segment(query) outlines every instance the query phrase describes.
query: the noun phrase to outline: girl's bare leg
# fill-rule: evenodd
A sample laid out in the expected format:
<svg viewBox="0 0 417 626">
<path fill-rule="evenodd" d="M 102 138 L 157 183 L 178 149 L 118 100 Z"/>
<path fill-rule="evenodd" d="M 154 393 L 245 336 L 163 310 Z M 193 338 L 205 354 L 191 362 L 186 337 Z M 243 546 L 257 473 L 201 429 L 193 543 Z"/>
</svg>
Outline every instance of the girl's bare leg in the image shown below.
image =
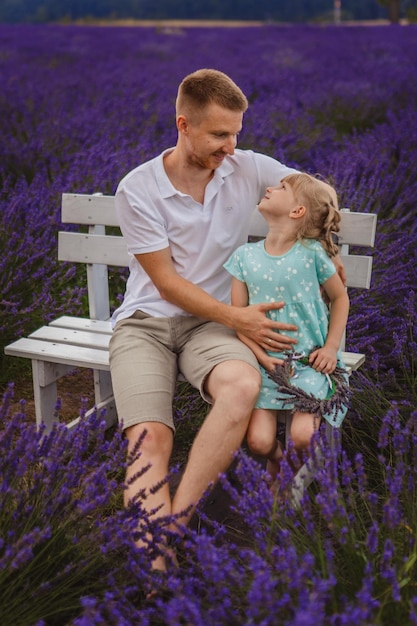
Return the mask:
<svg viewBox="0 0 417 626">
<path fill-rule="evenodd" d="M 267 459 L 266 470 L 270 475 L 272 480 L 275 481 L 280 469 L 281 462 L 283 454 L 283 450 L 280 441 L 275 440 L 275 447 L 272 453 Z"/>
<path fill-rule="evenodd" d="M 280 442 L 276 440 L 277 428 L 277 411 L 268 409 L 254 409 L 250 420 L 246 437 L 249 448 L 253 453 L 261 456 L 267 458 L 266 471 L 270 474 L 272 482 L 275 480 L 280 468 L 280 462 L 282 458 L 282 448 Z"/>
<path fill-rule="evenodd" d="M 293 416 L 290 431 L 290 435 L 299 457 L 300 466 L 303 465 L 305 453 L 309 451 L 312 438 L 317 431 L 320 425 L 321 418 L 314 414 L 296 412 Z"/>
</svg>

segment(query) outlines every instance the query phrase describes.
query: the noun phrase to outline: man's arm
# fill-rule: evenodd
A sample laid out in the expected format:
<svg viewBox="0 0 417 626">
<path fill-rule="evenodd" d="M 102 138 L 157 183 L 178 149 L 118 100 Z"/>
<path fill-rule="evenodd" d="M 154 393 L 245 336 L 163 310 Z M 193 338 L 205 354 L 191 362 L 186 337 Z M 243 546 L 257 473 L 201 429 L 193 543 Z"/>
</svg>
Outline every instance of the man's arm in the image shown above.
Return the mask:
<svg viewBox="0 0 417 626">
<path fill-rule="evenodd" d="M 135 257 L 154 284 L 163 299 L 178 306 L 193 315 L 223 324 L 248 337 L 265 349 L 282 350 L 289 348 L 295 340 L 279 333 L 279 331 L 296 330 L 296 326 L 273 321 L 264 315 L 268 310 L 282 308 L 283 303 L 277 303 L 253 305 L 246 307 L 231 306 L 218 301 L 196 285 L 180 276 L 176 271 L 171 257 L 170 248 L 168 247 L 162 250 L 135 255 Z"/>
</svg>

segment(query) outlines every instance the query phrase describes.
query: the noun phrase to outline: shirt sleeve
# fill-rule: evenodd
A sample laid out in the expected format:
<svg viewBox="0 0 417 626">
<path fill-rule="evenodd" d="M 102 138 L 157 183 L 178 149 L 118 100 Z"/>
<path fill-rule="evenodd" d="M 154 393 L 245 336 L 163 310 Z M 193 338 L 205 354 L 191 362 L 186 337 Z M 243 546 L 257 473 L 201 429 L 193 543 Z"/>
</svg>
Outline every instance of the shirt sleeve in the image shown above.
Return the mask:
<svg viewBox="0 0 417 626">
<path fill-rule="evenodd" d="M 320 285 L 322 285 L 337 272 L 334 264 L 331 259 L 328 255 L 320 242 L 314 242 L 315 257 L 316 269 L 318 278 Z"/>
<path fill-rule="evenodd" d="M 232 254 L 228 260 L 224 265 L 224 268 L 234 277 L 241 282 L 245 282 L 244 270 L 242 263 L 242 253 L 243 247 L 240 247 Z"/>
<path fill-rule="evenodd" d="M 278 185 L 285 176 L 292 174 L 299 173 L 299 171 L 293 168 L 289 167 L 269 156 L 257 152 L 253 152 L 253 157 L 257 168 L 258 176 L 260 183 L 260 196 L 258 202 L 263 196 L 267 187 Z"/>
<path fill-rule="evenodd" d="M 137 191 L 125 185 L 118 188 L 115 198 L 115 205 L 119 220 L 121 231 L 126 242 L 129 253 L 133 254 L 137 254 L 157 251 L 169 247 L 169 241 L 167 232 L 163 218 L 155 208 L 153 203 L 150 198 L 145 199 L 140 197 Z"/>
</svg>

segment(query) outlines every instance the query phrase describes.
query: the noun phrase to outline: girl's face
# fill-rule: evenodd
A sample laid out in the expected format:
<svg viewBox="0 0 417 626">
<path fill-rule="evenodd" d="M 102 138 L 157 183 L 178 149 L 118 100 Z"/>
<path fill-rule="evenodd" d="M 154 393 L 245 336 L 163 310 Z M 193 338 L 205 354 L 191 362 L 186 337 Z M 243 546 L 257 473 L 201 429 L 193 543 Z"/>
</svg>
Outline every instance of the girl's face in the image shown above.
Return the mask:
<svg viewBox="0 0 417 626">
<path fill-rule="evenodd" d="M 289 214 L 297 205 L 297 203 L 292 188 L 287 182 L 283 181 L 278 185 L 274 187 L 269 187 L 267 188 L 264 196 L 258 205 L 259 212 L 268 212 L 269 214 L 280 215 L 284 214 L 285 215 Z"/>
</svg>

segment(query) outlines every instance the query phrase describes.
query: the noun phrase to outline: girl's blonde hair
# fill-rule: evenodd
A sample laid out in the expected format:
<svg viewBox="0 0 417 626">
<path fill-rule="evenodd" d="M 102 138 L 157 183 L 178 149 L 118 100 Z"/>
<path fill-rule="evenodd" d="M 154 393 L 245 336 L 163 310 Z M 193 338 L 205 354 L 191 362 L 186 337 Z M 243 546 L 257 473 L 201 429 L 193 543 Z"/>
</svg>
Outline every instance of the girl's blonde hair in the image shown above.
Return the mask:
<svg viewBox="0 0 417 626">
<path fill-rule="evenodd" d="M 339 231 L 339 225 L 341 218 L 338 206 L 337 196 L 333 187 L 327 183 L 306 173 L 290 174 L 284 178 L 282 182 L 286 182 L 291 188 L 293 192 L 297 203 L 306 207 L 306 213 L 304 219 L 300 221 L 300 228 L 297 234 L 297 239 L 315 239 L 320 241 L 330 257 L 338 254 L 338 247 L 333 241 L 332 234 Z"/>
</svg>

